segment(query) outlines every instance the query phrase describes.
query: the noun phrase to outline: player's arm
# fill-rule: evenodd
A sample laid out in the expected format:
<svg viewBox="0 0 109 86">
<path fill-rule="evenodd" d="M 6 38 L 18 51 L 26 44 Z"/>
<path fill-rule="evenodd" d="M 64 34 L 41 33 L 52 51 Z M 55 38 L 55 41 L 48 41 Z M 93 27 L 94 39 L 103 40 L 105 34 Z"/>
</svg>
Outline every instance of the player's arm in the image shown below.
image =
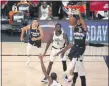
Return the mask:
<svg viewBox="0 0 109 86">
<path fill-rule="evenodd" d="M 65 40 L 65 46 L 68 46 L 69 44 L 69 42 L 68 37 L 66 33 L 63 33 L 63 37 Z M 62 58 L 63 56 L 65 53 L 66 52 L 62 52 L 61 56 L 62 54 Z"/>
<path fill-rule="evenodd" d="M 38 15 L 39 13 L 38 17 L 40 20 L 41 15 L 42 17 L 41 10 L 41 5 L 39 8 L 39 12 Z"/>
<path fill-rule="evenodd" d="M 48 42 L 47 43 L 45 50 L 43 55 L 45 55 L 50 45 L 53 40 L 53 34 L 51 34 Z"/>
<path fill-rule="evenodd" d="M 42 28 L 39 26 L 40 37 L 34 38 L 32 38 L 33 41 L 40 40 L 42 40 L 44 35 Z"/>
<path fill-rule="evenodd" d="M 84 20 L 80 12 L 78 10 L 79 14 L 79 18 L 81 18 L 79 20 L 82 25 L 82 29 L 83 27 L 86 32 L 87 30 L 87 25 Z"/>
<path fill-rule="evenodd" d="M 56 54 L 54 55 L 56 56 L 62 53 L 64 53 L 74 45 L 72 44 L 70 44 L 67 46 Z"/>
<path fill-rule="evenodd" d="M 28 25 L 22 28 L 21 29 L 21 35 L 20 40 L 23 41 L 24 40 L 24 36 L 25 30 L 26 32 L 29 28 L 30 30 L 30 25 Z"/>
<path fill-rule="evenodd" d="M 68 43 L 66 44 L 68 44 L 65 48 L 58 52 L 55 56 L 60 55 L 58 54 L 64 53 L 74 45 L 74 41 L 73 43 L 69 43 L 67 35 L 66 36 L 66 40 Z"/>
<path fill-rule="evenodd" d="M 63 36 L 65 40 L 65 43 L 68 47 L 69 43 L 69 42 L 67 34 L 63 33 Z"/>
<path fill-rule="evenodd" d="M 49 84 L 51 82 L 51 78 L 50 77 L 47 73 L 43 60 L 43 56 L 40 55 L 39 58 L 41 63 L 41 67 L 43 72 L 45 76 L 49 81 Z"/>
<path fill-rule="evenodd" d="M 48 14 L 50 18 L 52 14 L 52 9 L 49 5 L 49 9 L 48 7 L 49 11 L 49 13 Z"/>
</svg>

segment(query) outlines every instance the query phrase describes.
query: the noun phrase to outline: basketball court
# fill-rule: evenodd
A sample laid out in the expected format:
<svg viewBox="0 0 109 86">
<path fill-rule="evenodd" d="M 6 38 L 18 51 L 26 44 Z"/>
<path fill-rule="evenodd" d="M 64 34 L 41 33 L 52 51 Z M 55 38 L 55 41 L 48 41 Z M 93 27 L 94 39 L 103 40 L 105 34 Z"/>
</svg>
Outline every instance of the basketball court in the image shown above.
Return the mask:
<svg viewBox="0 0 109 86">
<path fill-rule="evenodd" d="M 27 60 L 27 56 L 23 56 L 26 55 L 26 43 L 18 42 L 2 42 L 2 86 L 47 86 L 47 83 L 42 83 L 41 81 L 44 77 L 44 76 L 41 69 L 40 62 L 39 58 L 36 56 L 31 56 L 31 61 L 29 66 L 26 66 L 25 64 Z M 100 47 L 102 48 L 91 47 L 87 46 L 84 58 L 84 66 L 86 71 L 87 85 L 88 86 L 108 86 L 108 68 L 103 57 L 103 55 L 106 56 L 108 55 L 108 47 Z M 58 76 L 58 81 L 64 86 L 71 86 L 70 83 L 65 82 L 63 77 L 62 64 L 60 61 L 60 60 L 57 56 L 57 59 L 56 59 L 52 69 L 52 72 L 56 72 Z M 43 44 L 41 49 L 36 49 L 35 47 L 32 51 L 31 49 L 31 55 L 38 55 L 39 53 L 43 53 L 45 48 L 45 44 Z M 49 62 L 49 56 L 46 56 L 44 59 L 44 64 L 45 64 L 47 68 L 47 66 Z M 79 77 L 76 84 L 76 86 L 81 86 L 80 79 Z M 47 53 L 47 55 L 49 55 L 50 49 L 49 49 Z M 68 59 L 68 63 L 69 65 L 69 61 Z M 19 56 L 20 55 L 22 56 Z"/>
</svg>

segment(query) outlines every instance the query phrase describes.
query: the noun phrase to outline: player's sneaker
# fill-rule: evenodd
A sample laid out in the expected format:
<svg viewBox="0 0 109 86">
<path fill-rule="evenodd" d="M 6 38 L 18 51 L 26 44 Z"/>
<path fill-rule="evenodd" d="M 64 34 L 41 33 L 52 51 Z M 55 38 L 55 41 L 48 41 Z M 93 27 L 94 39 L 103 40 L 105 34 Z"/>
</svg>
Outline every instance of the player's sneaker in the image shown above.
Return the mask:
<svg viewBox="0 0 109 86">
<path fill-rule="evenodd" d="M 68 81 L 68 77 L 66 76 L 65 75 L 64 79 L 67 83 Z"/>
<path fill-rule="evenodd" d="M 48 83 L 48 79 L 46 77 L 40 82 L 44 82 Z"/>
<path fill-rule="evenodd" d="M 30 62 L 30 61 L 29 57 L 26 63 L 26 66 L 28 66 Z"/>
<path fill-rule="evenodd" d="M 72 82 L 73 76 L 74 75 L 69 75 L 68 80 L 68 82 Z"/>
<path fill-rule="evenodd" d="M 26 64 L 26 66 L 28 66 L 30 62 L 27 61 Z"/>
</svg>

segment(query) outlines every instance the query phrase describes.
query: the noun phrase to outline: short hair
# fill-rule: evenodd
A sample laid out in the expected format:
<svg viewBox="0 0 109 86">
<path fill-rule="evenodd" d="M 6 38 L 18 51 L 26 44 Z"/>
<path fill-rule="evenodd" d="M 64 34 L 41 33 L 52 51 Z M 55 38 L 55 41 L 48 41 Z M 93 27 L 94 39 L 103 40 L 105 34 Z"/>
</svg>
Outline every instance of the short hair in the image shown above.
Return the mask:
<svg viewBox="0 0 109 86">
<path fill-rule="evenodd" d="M 61 24 L 59 23 L 58 23 L 54 26 L 57 27 L 55 26 L 60 25 L 61 28 Z"/>
<path fill-rule="evenodd" d="M 39 20 L 36 18 L 32 19 L 35 20 Z"/>
<path fill-rule="evenodd" d="M 52 80 L 56 80 L 57 78 L 57 74 L 54 72 L 51 73 L 51 78 Z"/>
<path fill-rule="evenodd" d="M 71 15 L 78 20 L 79 19 L 79 15 Z"/>
</svg>

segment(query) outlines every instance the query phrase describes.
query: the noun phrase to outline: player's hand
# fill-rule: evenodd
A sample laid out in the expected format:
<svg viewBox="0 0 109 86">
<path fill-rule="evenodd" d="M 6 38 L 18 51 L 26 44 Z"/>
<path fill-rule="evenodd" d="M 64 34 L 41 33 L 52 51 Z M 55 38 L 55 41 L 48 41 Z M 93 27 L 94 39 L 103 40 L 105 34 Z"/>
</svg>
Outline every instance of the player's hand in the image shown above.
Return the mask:
<svg viewBox="0 0 109 86">
<path fill-rule="evenodd" d="M 64 51 L 63 53 L 61 53 L 62 58 L 63 57 L 65 53 Z"/>
<path fill-rule="evenodd" d="M 22 41 L 24 41 L 24 38 L 22 37 L 19 39 Z"/>
<path fill-rule="evenodd" d="M 36 41 L 36 38 L 34 37 L 30 40 L 35 41 Z"/>
<path fill-rule="evenodd" d="M 57 52 L 54 56 L 54 57 L 59 55 Z"/>
<path fill-rule="evenodd" d="M 40 54 L 39 57 L 40 60 L 43 61 L 43 55 Z"/>
<path fill-rule="evenodd" d="M 44 57 L 46 53 L 46 50 L 43 54 Z"/>
<path fill-rule="evenodd" d="M 74 76 L 75 75 L 69 75 L 68 78 L 68 82 L 71 82 Z"/>
</svg>

